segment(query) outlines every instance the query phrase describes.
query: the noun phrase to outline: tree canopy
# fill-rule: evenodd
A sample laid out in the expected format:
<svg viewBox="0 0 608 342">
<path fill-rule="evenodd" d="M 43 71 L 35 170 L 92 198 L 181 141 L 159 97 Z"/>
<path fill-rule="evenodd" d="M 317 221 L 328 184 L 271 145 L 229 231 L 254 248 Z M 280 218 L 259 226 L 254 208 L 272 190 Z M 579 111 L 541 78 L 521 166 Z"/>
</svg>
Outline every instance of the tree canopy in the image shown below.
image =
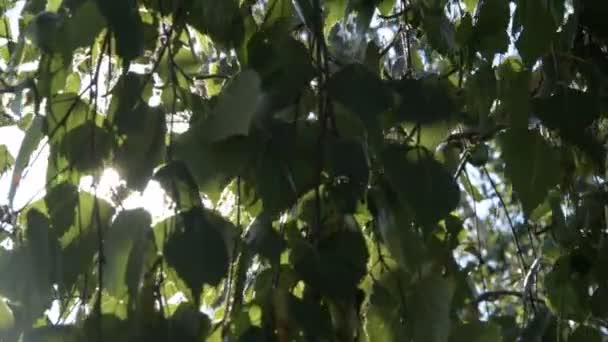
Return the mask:
<svg viewBox="0 0 608 342">
<path fill-rule="evenodd" d="M 608 2 L 587 0 L 0 0 L 0 125 L 16 127 L 25 133 L 16 155 L 0 144 L 0 175 L 10 183 L 0 211 L 0 340 L 29 342 L 74 341 L 394 341 L 430 342 L 491 341 L 605 341 L 608 335 L 608 188 L 606 164 L 608 119 Z M 45 187 L 22 207 L 14 199 L 41 159 L 45 159 Z M 162 215 L 125 203 L 155 183 L 170 215 Z M 108 195 L 99 193 L 102 175 L 110 169 L 120 176 Z"/>
</svg>

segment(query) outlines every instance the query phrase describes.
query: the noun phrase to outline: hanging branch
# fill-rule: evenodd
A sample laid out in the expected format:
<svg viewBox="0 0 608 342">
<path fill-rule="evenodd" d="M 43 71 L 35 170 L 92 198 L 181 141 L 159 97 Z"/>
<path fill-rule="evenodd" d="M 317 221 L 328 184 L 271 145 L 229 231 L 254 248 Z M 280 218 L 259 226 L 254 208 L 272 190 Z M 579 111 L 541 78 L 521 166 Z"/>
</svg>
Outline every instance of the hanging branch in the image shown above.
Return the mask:
<svg viewBox="0 0 608 342">
<path fill-rule="evenodd" d="M 95 180 L 93 184 L 94 190 L 94 200 L 93 213 L 95 222 L 97 229 L 97 241 L 98 259 L 97 268 L 98 284 L 99 288 L 97 293 L 97 297 L 95 305 L 95 311 L 97 315 L 98 342 L 103 342 L 102 309 L 103 292 L 104 272 L 105 257 L 104 248 L 104 235 L 102 229 L 102 225 L 99 207 L 99 201 L 97 195 L 97 184 Z M 98 83 L 100 71 L 103 60 L 104 53 L 103 53 L 110 44 L 111 30 L 105 36 L 100 52 L 95 71 L 90 83 L 96 85 L 90 88 L 91 92 L 90 98 L 93 100 L 93 113 L 92 122 L 95 123 L 97 116 L 97 104 L 99 85 Z M 92 132 L 91 142 L 92 154 L 95 155 L 96 148 L 95 129 Z"/>
<path fill-rule="evenodd" d="M 407 10 L 409 7 L 406 0 L 402 0 L 401 2 L 403 10 L 402 14 L 405 26 L 404 33 L 401 34 L 402 40 L 405 39 L 405 44 L 402 43 L 403 47 L 407 50 L 406 53 L 407 63 L 405 76 L 409 76 L 413 73 L 412 62 L 410 36 L 410 29 L 407 18 Z"/>
<path fill-rule="evenodd" d="M 513 236 L 522 270 L 526 273 L 529 271 L 525 262 L 523 250 L 516 231 L 512 220 L 509 213 L 506 203 L 503 198 L 490 174 L 485 166 L 482 166 L 482 169 L 486 175 L 504 211 L 509 226 Z"/>
<path fill-rule="evenodd" d="M 480 231 L 479 226 L 479 219 L 477 213 L 477 200 L 475 196 L 471 196 L 473 199 L 474 221 L 474 226 L 476 233 L 476 237 L 478 246 L 480 266 L 486 263 L 482 255 L 483 248 Z M 471 182 L 469 175 L 465 168 L 463 173 L 465 176 L 466 183 L 469 188 L 469 190 L 472 194 L 474 192 L 473 185 Z M 483 290 L 486 291 L 487 289 L 487 281 L 482 271 L 481 275 Z"/>
<path fill-rule="evenodd" d="M 318 237 L 322 223 L 322 205 L 321 192 L 320 188 L 322 183 L 322 174 L 324 158 L 324 149 L 327 127 L 327 112 L 329 101 L 327 94 L 326 84 L 329 72 L 327 55 L 327 48 L 323 32 L 323 14 L 320 0 L 314 0 L 315 25 L 314 28 L 315 38 L 315 54 L 317 65 L 319 70 L 318 81 L 318 87 L 319 95 L 317 111 L 318 119 L 321 125 L 321 130 L 317 144 L 317 165 L 315 185 L 315 205 L 316 219 L 315 226 L 312 232 L 312 236 L 314 243 Z"/>
</svg>

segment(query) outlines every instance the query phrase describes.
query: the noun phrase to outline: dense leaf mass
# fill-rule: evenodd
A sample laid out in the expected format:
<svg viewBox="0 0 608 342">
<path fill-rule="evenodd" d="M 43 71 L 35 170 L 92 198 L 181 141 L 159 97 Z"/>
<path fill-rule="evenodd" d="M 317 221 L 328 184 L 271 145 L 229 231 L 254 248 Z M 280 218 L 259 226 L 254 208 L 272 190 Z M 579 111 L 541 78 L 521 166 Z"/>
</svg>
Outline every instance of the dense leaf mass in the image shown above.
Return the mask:
<svg viewBox="0 0 608 342">
<path fill-rule="evenodd" d="M 591 0 L 0 0 L 0 337 L 0 341 L 397 341 L 418 342 L 605 341 L 608 337 L 608 199 L 606 159 L 608 130 L 608 2 Z"/>
</svg>

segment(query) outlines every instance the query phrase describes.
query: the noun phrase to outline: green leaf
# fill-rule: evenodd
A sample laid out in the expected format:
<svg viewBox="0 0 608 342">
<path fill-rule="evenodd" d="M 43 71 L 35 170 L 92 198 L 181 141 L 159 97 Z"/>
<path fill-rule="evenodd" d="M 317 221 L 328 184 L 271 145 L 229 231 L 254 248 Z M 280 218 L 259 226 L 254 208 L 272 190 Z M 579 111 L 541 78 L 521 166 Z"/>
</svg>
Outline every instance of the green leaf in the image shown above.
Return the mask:
<svg viewBox="0 0 608 342">
<path fill-rule="evenodd" d="M 492 61 L 494 54 L 506 52 L 510 42 L 507 30 L 510 18 L 509 0 L 495 0 L 493 1 L 482 1 L 478 10 L 477 21 L 474 27 L 473 37 L 475 42 L 475 47 L 488 61 Z"/>
<path fill-rule="evenodd" d="M 561 167 L 558 155 L 555 149 L 551 147 L 537 131 L 517 131 L 512 129 L 496 137 L 502 152 L 501 156 L 505 163 L 505 175 L 511 182 L 514 190 L 521 202 L 526 216 L 530 215 L 537 206 L 544 201 L 550 189 L 559 183 L 560 179 Z"/>
<path fill-rule="evenodd" d="M 60 152 L 75 169 L 84 173 L 93 171 L 101 168 L 105 160 L 109 157 L 112 146 L 112 138 L 109 132 L 89 121 L 84 124 L 69 131 L 62 139 L 60 145 Z"/>
<path fill-rule="evenodd" d="M 8 195 L 9 203 L 12 206 L 17 189 L 21 181 L 21 177 L 24 170 L 28 164 L 32 154 L 37 148 L 43 136 L 43 127 L 44 117 L 40 116 L 36 116 L 30 127 L 29 127 L 21 144 L 19 152 L 16 159 Z"/>
<path fill-rule="evenodd" d="M 79 193 L 78 203 L 74 216 L 73 223 L 67 231 L 59 237 L 59 241 L 61 249 L 61 280 L 59 284 L 60 289 L 66 293 L 70 291 L 72 287 L 79 278 L 85 275 L 91 276 L 91 267 L 96 253 L 98 249 L 98 229 L 107 229 L 114 212 L 114 208 L 107 202 L 81 190 Z"/>
<path fill-rule="evenodd" d="M 394 7 L 396 2 L 396 0 L 380 0 L 380 1 L 377 6 L 378 9 L 382 15 L 389 15 Z"/>
<path fill-rule="evenodd" d="M 105 235 L 105 267 L 104 286 L 107 290 L 109 294 L 117 298 L 122 298 L 126 295 L 128 290 L 132 294 L 139 286 L 139 279 L 141 278 L 143 265 L 138 269 L 128 269 L 129 262 L 143 255 L 143 251 L 137 251 L 135 247 L 142 244 L 145 239 L 151 237 L 151 219 L 150 214 L 143 209 L 134 209 L 120 212 L 108 230 Z M 128 279 L 136 279 L 131 283 L 126 282 Z"/>
<path fill-rule="evenodd" d="M 8 149 L 6 145 L 0 145 L 0 175 L 4 174 L 6 172 L 14 165 L 15 161 L 14 157 L 11 154 Z"/>
<path fill-rule="evenodd" d="M 126 66 L 143 52 L 144 44 L 144 34 L 142 20 L 139 11 L 139 7 L 136 0 L 125 0 L 121 1 L 109 0 L 95 0 L 101 13 L 106 20 L 116 40 L 116 52 L 124 61 Z"/>
<path fill-rule="evenodd" d="M 186 139 L 196 139 L 201 143 L 211 143 L 220 141 L 230 137 L 240 135 L 247 136 L 254 119 L 259 112 L 263 94 L 261 90 L 261 80 L 257 72 L 250 70 L 245 70 L 238 74 L 228 85 L 222 92 L 214 108 L 207 118 L 193 127 L 185 133 Z"/>
<path fill-rule="evenodd" d="M 434 76 L 430 76 L 419 80 L 405 78 L 392 84 L 397 96 L 397 104 L 396 115 L 397 119 L 411 123 L 422 124 L 428 124 L 442 121 L 446 121 L 456 113 L 456 109 L 454 101 L 451 95 L 451 87 L 445 82 Z"/>
<path fill-rule="evenodd" d="M 334 26 L 338 23 L 345 19 L 346 13 L 350 0 L 327 0 L 325 6 L 325 11 L 326 15 L 324 25 L 324 31 L 326 36 Z"/>
<path fill-rule="evenodd" d="M 40 78 L 38 84 L 38 89 L 43 96 L 50 96 L 64 91 L 65 83 L 71 67 L 69 60 L 66 64 L 63 58 L 58 55 L 45 55 L 41 58 L 39 71 L 40 73 Z M 79 89 L 75 90 L 79 92 Z"/>
<path fill-rule="evenodd" d="M 215 286 L 225 277 L 228 270 L 229 261 L 228 252 L 221 233 L 230 223 L 201 208 L 194 208 L 180 215 L 181 221 L 164 246 L 164 253 L 168 264 L 174 268 L 182 279 L 186 282 L 192 291 L 194 298 L 198 298 L 202 291 L 203 283 Z"/>
<path fill-rule="evenodd" d="M 87 122 L 87 118 L 91 110 L 87 104 L 75 93 L 65 93 L 54 96 L 50 99 L 50 105 L 49 111 L 44 118 L 44 132 L 52 143 L 60 141 L 67 132 Z"/>
<path fill-rule="evenodd" d="M 173 58 L 173 63 L 175 63 L 182 71 L 188 75 L 198 75 L 201 68 L 201 64 L 199 59 L 194 52 L 190 50 L 185 48 L 180 48 L 177 52 Z"/>
<path fill-rule="evenodd" d="M 10 331 L 13 327 L 15 323 L 15 318 L 12 309 L 8 305 L 5 298 L 0 297 L 0 334 L 6 332 Z"/>
<path fill-rule="evenodd" d="M 293 5 L 291 1 L 287 0 L 270 0 L 267 5 L 268 11 L 264 19 L 263 24 L 263 28 L 270 28 L 276 23 L 284 19 L 291 19 L 293 15 Z"/>
<path fill-rule="evenodd" d="M 382 154 L 386 176 L 393 189 L 398 195 L 404 208 L 413 215 L 414 219 L 420 224 L 426 226 L 431 226 L 441 219 L 445 217 L 456 208 L 460 200 L 460 192 L 458 186 L 451 176 L 439 162 L 435 160 L 430 152 L 423 148 L 406 149 L 395 146 L 388 146 Z"/>
<path fill-rule="evenodd" d="M 418 342 L 441 342 L 448 341 L 450 330 L 450 319 L 451 303 L 455 285 L 452 279 L 435 275 L 431 275 L 417 282 L 407 300 L 407 315 L 411 328 L 412 341 Z"/>
<path fill-rule="evenodd" d="M 402 340 L 407 333 L 404 309 L 401 306 L 400 297 L 398 292 L 396 295 L 387 288 L 379 283 L 374 283 L 370 300 L 370 305 L 366 313 L 365 330 L 368 341 L 379 341 L 394 342 Z M 383 280 L 388 278 L 386 275 Z"/>
<path fill-rule="evenodd" d="M 502 337 L 500 326 L 488 322 L 474 321 L 476 322 L 464 323 L 453 328 L 450 338 L 450 341 L 457 342 L 461 341 L 480 342 L 489 342 L 500 341 Z"/>
</svg>

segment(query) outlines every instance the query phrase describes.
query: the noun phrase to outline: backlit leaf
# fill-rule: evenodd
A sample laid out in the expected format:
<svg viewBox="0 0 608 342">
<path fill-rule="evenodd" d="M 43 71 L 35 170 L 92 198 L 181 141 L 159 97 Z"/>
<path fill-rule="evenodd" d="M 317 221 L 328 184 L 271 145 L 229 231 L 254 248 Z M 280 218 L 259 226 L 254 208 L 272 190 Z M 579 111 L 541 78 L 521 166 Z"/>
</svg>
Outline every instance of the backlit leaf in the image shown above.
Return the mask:
<svg viewBox="0 0 608 342">
<path fill-rule="evenodd" d="M 131 259 L 140 258 L 144 252 L 135 250 L 136 246 L 141 245 L 146 239 L 151 237 L 152 232 L 150 227 L 151 221 L 150 215 L 144 209 L 135 209 L 133 210 L 123 211 L 119 213 L 105 235 L 105 248 L 106 264 L 105 269 L 104 286 L 113 297 L 122 298 L 127 293 L 127 289 L 137 289 L 139 281 L 128 285 L 127 280 L 132 278 L 137 279 L 141 278 L 142 269 L 128 269 L 128 265 Z M 129 271 L 133 273 L 129 275 Z"/>
<path fill-rule="evenodd" d="M 8 149 L 6 145 L 0 145 L 0 175 L 4 174 L 6 172 L 14 165 L 15 161 L 14 157 L 11 154 Z"/>
</svg>

